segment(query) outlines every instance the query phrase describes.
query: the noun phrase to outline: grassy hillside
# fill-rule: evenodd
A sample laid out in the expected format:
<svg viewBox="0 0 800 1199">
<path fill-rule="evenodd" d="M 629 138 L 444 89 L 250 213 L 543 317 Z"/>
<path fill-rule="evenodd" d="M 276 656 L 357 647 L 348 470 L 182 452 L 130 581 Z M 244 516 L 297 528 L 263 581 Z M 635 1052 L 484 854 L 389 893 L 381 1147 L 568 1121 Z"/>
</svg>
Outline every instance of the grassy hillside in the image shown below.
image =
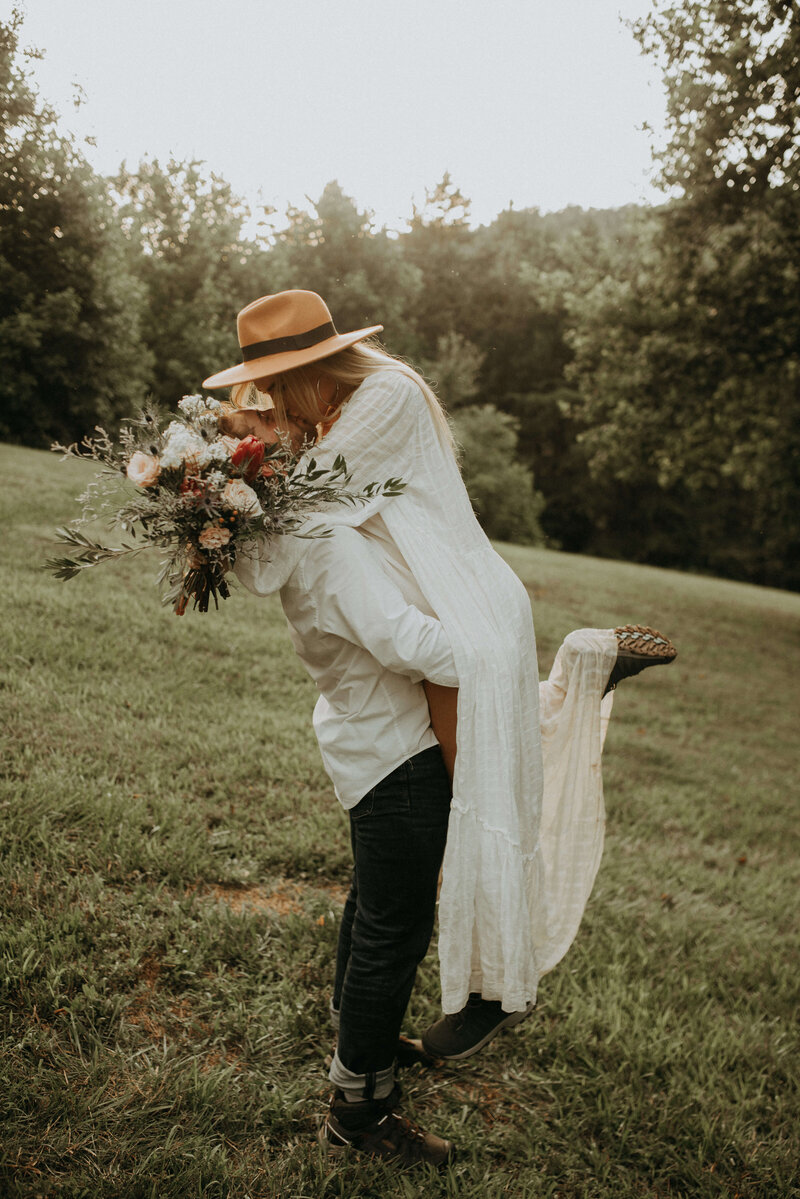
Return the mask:
<svg viewBox="0 0 800 1199">
<path fill-rule="evenodd" d="M 509 546 L 499 547 L 531 591 L 543 671 L 570 628 L 641 621 L 663 627 L 680 647 L 677 663 L 620 686 L 604 757 L 608 828 L 604 861 L 579 937 L 563 963 L 544 981 L 535 1016 L 459 1068 L 402 1076 L 408 1105 L 421 1123 L 455 1140 L 462 1152 L 446 1176 L 398 1175 L 369 1162 L 328 1162 L 314 1140 L 328 1088 L 323 1062 L 332 1042 L 325 1018 L 338 920 L 348 875 L 347 827 L 321 766 L 309 722 L 315 691 L 292 654 L 279 605 L 237 592 L 218 613 L 177 618 L 158 604 L 155 560 L 115 564 L 66 584 L 39 569 L 54 551 L 53 528 L 74 515 L 73 501 L 90 471 L 40 452 L 0 446 L 3 545 L 2 702 L 4 772 L 0 808 L 3 863 L 0 1195 L 89 1197 L 284 1196 L 289 1199 L 457 1195 L 463 1199 L 716 1196 L 773 1199 L 797 1195 L 798 848 L 796 763 L 800 597 L 717 580 Z M 417 1031 L 438 1014 L 437 966 L 431 951 L 412 1001 L 407 1028 Z"/>
</svg>

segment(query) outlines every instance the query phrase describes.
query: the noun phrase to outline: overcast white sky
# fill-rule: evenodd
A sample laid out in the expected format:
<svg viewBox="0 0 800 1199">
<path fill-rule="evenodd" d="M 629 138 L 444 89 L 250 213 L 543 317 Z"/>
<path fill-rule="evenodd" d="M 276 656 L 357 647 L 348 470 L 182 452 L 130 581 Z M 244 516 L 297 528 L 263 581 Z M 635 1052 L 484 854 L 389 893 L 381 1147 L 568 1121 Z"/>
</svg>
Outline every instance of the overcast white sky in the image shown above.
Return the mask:
<svg viewBox="0 0 800 1199">
<path fill-rule="evenodd" d="M 555 210 L 572 204 L 598 208 L 660 199 L 650 184 L 650 142 L 641 125 L 663 126 L 664 99 L 658 70 L 643 57 L 621 18 L 639 17 L 650 9 L 650 0 L 404 0 L 184 0 L 23 0 L 22 41 L 46 52 L 33 71 L 40 89 L 75 135 L 97 139 L 85 152 L 97 170 L 112 174 L 124 159 L 134 167 L 142 157 L 201 157 L 253 205 L 260 198 L 280 209 L 318 197 L 327 181 L 335 178 L 360 207 L 374 210 L 378 223 L 398 229 L 446 169 L 472 203 L 472 221 L 485 224 L 507 205 Z M 84 90 L 86 101 L 77 112 L 73 107 L 74 83 Z M 8 20 L 14 0 L 0 0 L 0 19 Z"/>
</svg>

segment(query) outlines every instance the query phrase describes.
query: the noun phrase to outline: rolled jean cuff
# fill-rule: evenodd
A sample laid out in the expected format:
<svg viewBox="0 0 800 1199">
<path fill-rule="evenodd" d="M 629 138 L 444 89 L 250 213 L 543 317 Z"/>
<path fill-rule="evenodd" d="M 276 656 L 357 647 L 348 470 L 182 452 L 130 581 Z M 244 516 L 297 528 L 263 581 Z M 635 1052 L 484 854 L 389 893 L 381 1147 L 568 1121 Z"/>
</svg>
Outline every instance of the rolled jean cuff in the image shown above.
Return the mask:
<svg viewBox="0 0 800 1199">
<path fill-rule="evenodd" d="M 329 1072 L 329 1078 L 335 1087 L 343 1091 L 347 1100 L 358 1101 L 367 1098 L 383 1099 L 390 1094 L 394 1086 L 394 1069 L 393 1065 L 369 1074 L 355 1074 L 342 1064 L 336 1051 Z M 371 1094 L 367 1094 L 371 1084 Z"/>
</svg>

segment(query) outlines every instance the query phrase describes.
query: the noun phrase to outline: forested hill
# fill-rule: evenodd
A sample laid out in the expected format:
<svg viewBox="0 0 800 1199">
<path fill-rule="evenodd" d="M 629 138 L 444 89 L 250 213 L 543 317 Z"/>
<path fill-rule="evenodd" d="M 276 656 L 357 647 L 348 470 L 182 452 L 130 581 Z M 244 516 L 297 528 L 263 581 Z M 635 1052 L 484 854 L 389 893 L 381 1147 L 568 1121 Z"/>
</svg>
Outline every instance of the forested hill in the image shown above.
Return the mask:
<svg viewBox="0 0 800 1199">
<path fill-rule="evenodd" d="M 402 231 L 381 230 L 334 181 L 305 209 L 251 214 L 209 164 L 146 161 L 112 179 L 96 176 L 27 79 L 19 16 L 0 26 L 0 438 L 34 446 L 78 438 L 98 422 L 112 426 L 150 394 L 169 407 L 213 370 L 238 361 L 235 312 L 254 297 L 297 286 L 322 293 L 340 330 L 381 322 L 385 345 L 424 371 L 453 415 L 473 502 L 490 536 L 713 573 L 800 589 L 800 137 L 796 115 L 800 88 L 800 15 L 790 6 L 755 0 L 739 6 L 701 0 L 686 12 L 674 5 L 638 27 L 643 50 L 660 56 L 670 100 L 671 137 L 659 161 L 669 198 L 660 208 L 554 212 L 508 209 L 487 226 L 472 228 L 468 201 L 446 173 Z"/>
</svg>

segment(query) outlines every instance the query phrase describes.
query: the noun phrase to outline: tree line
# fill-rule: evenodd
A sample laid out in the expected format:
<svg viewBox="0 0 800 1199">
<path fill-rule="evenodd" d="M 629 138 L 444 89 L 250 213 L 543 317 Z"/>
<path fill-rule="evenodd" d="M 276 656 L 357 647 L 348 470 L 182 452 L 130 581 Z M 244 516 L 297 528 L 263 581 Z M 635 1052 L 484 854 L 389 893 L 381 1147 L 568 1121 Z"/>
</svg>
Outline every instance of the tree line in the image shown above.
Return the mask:
<svg viewBox="0 0 800 1199">
<path fill-rule="evenodd" d="M 633 30 L 644 52 L 658 58 L 668 91 L 669 140 L 658 161 L 668 198 L 660 207 L 552 213 L 508 208 L 489 225 L 471 228 L 469 202 L 446 173 L 399 234 L 379 227 L 334 181 L 306 208 L 261 212 L 257 235 L 245 235 L 252 214 L 227 183 L 202 163 L 145 161 L 110 178 L 97 176 L 32 85 L 17 12 L 0 29 L 0 439 L 36 446 L 78 438 L 98 422 L 112 425 L 150 396 L 171 408 L 212 370 L 238 360 L 235 314 L 251 298 L 296 286 L 320 292 L 340 329 L 382 323 L 384 345 L 423 371 L 449 409 L 464 453 L 464 479 L 490 536 L 713 573 L 773 585 L 800 589 L 800 13 L 784 0 L 694 0 L 679 7 L 660 3 Z"/>
</svg>

